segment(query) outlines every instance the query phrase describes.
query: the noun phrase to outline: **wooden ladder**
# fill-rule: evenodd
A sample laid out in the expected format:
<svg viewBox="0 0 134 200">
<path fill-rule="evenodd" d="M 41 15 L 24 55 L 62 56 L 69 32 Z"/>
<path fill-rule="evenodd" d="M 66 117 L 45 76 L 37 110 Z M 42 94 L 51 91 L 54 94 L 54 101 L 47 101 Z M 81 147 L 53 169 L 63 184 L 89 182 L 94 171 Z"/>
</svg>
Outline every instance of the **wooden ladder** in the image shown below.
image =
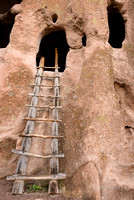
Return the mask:
<svg viewBox="0 0 134 200">
<path fill-rule="evenodd" d="M 58 192 L 58 180 L 65 179 L 67 175 L 63 173 L 59 173 L 59 158 L 63 158 L 65 154 L 59 154 L 58 151 L 58 139 L 60 139 L 64 136 L 59 136 L 58 133 L 58 124 L 62 121 L 58 119 L 58 111 L 62 108 L 59 101 L 60 99 L 60 87 L 59 83 L 58 60 L 58 56 L 57 47 L 55 50 L 55 67 L 45 67 L 44 64 L 43 57 L 41 60 L 39 67 L 37 67 L 37 73 L 35 77 L 35 82 L 33 86 L 34 86 L 33 93 L 28 95 L 32 96 L 31 104 L 26 106 L 30 107 L 29 108 L 29 113 L 27 118 L 23 119 L 27 121 L 25 129 L 25 133 L 19 137 L 23 137 L 23 140 L 22 145 L 20 150 L 14 150 L 13 148 L 12 152 L 19 155 L 18 163 L 17 165 L 16 174 L 11 176 L 7 176 L 7 180 L 14 180 L 13 188 L 12 190 L 12 194 L 22 194 L 24 189 L 24 181 L 27 180 L 49 180 L 49 186 L 48 193 L 51 194 L 57 194 Z M 28 161 L 28 157 L 45 158 L 43 159 L 50 158 L 50 175 L 34 176 L 27 176 L 26 173 L 26 169 Z M 41 138 L 46 139 L 51 139 L 51 144 L 52 154 L 50 155 L 41 155 L 30 153 L 31 142 L 33 137 Z M 36 122 L 52 122 L 52 135 L 46 135 L 48 136 L 43 135 L 33 134 L 34 126 Z M 43 109 L 47 108 L 52 110 L 52 119 L 41 118 L 37 118 L 37 109 L 39 108 L 43 108 Z M 38 106 L 38 97 L 53 98 L 53 106 Z M 52 87 L 54 90 L 54 94 L 53 96 L 49 96 L 39 95 L 40 87 Z M 54 85 L 49 85 L 51 86 L 41 84 L 42 80 L 42 78 L 50 79 L 54 80 Z M 48 76 L 44 75 L 44 69 L 54 69 L 54 76 Z"/>
</svg>

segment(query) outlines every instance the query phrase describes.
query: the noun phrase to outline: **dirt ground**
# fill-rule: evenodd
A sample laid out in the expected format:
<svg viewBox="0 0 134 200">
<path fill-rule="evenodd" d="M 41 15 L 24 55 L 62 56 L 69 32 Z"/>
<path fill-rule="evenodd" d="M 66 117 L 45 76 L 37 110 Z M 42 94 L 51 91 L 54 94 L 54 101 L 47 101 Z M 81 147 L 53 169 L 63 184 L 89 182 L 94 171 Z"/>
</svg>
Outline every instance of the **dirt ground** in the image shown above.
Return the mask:
<svg viewBox="0 0 134 200">
<path fill-rule="evenodd" d="M 62 196 L 64 195 L 58 195 L 48 196 L 47 193 L 25 193 L 22 195 L 11 195 L 11 192 L 13 183 L 10 181 L 6 181 L 5 179 L 1 179 L 3 180 L 0 180 L 0 200 L 82 200 L 82 199 L 67 197 L 69 198 Z"/>
</svg>

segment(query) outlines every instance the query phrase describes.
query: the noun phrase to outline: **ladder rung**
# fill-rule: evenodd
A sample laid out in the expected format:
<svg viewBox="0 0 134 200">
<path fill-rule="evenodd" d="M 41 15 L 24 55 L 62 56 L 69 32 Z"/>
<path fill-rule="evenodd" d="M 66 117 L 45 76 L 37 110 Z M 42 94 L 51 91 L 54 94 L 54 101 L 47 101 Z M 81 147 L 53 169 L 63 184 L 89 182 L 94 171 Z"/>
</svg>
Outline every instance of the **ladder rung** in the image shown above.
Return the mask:
<svg viewBox="0 0 134 200">
<path fill-rule="evenodd" d="M 29 96 L 41 97 L 48 98 L 61 98 L 61 96 L 49 96 L 39 95 L 35 95 L 31 93 L 28 93 L 28 97 Z"/>
<path fill-rule="evenodd" d="M 48 136 L 40 135 L 36 134 L 26 135 L 23 134 L 22 136 L 22 134 L 18 136 L 23 137 L 34 137 L 46 139 L 59 139 L 64 137 L 62 136 Z"/>
<path fill-rule="evenodd" d="M 8 175 L 7 180 L 59 180 L 66 179 L 66 174 L 64 173 L 59 173 L 57 174 L 46 175 L 40 176 L 28 176 L 24 175 L 23 176 L 21 175 L 17 175 L 9 176 Z"/>
<path fill-rule="evenodd" d="M 25 118 L 22 120 L 33 121 L 44 121 L 57 122 L 63 122 L 60 120 L 52 119 L 38 118 Z"/>
<path fill-rule="evenodd" d="M 26 104 L 27 107 L 32 107 L 39 108 L 43 108 L 56 109 L 62 109 L 62 106 L 55 107 L 53 106 L 42 106 L 34 105 L 30 105 Z"/>
<path fill-rule="evenodd" d="M 41 68 L 46 69 L 60 69 L 60 67 L 48 67 L 44 66 L 40 66 L 38 67 L 37 68 L 37 69 Z"/>
<path fill-rule="evenodd" d="M 47 85 L 39 84 L 41 85 L 32 84 L 29 86 L 33 86 L 44 87 L 62 87 L 59 85 Z"/>
<path fill-rule="evenodd" d="M 51 78 L 53 79 L 54 78 L 60 78 L 60 76 L 52 76 L 40 75 L 34 75 L 37 77 L 42 77 L 50 79 L 48 78 L 52 79 Z"/>
<path fill-rule="evenodd" d="M 64 154 L 57 154 L 47 155 L 45 156 L 31 153 L 27 152 L 23 152 L 19 150 L 15 150 L 13 148 L 11 152 L 16 154 L 26 156 L 40 158 L 46 158 L 44 159 L 49 158 L 63 158 L 64 156 Z"/>
<path fill-rule="evenodd" d="M 38 69 L 43 68 L 44 70 L 44 66 L 39 66 L 35 68 Z"/>
<path fill-rule="evenodd" d="M 44 69 L 60 69 L 60 67 L 46 67 L 45 65 Z"/>
</svg>

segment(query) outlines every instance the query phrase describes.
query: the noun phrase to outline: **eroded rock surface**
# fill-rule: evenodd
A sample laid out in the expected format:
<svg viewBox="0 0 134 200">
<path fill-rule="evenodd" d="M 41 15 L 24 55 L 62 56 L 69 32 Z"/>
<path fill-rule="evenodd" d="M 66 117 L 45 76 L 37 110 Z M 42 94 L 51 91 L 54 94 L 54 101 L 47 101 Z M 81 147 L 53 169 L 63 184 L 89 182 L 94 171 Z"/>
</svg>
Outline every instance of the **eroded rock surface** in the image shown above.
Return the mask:
<svg viewBox="0 0 134 200">
<path fill-rule="evenodd" d="M 9 44 L 4 48 L 0 48 L 0 99 L 0 157 L 1 161 L 0 166 L 0 177 L 2 178 L 15 172 L 17 161 L 17 156 L 11 154 L 11 149 L 15 148 L 16 141 L 18 150 L 21 144 L 21 139 L 18 140 L 18 135 L 24 132 L 25 122 L 21 120 L 27 115 L 28 110 L 25 106 L 26 103 L 30 103 L 31 97 L 27 98 L 27 93 L 33 91 L 28 87 L 33 82 L 36 71 L 36 57 L 39 50 L 41 39 L 46 35 L 55 31 L 64 30 L 69 48 L 66 59 L 66 67 L 64 72 L 60 73 L 61 81 L 61 89 L 63 110 L 60 116 L 63 121 L 60 128 L 61 133 L 64 137 L 64 141 L 60 148 L 64 151 L 65 157 L 60 163 L 61 171 L 65 171 L 67 178 L 61 186 L 62 191 L 68 196 L 93 200 L 134 200 L 134 89 L 134 72 L 133 68 L 134 60 L 133 56 L 134 50 L 134 11 L 133 13 L 134 4 L 133 0 L 112 0 L 105 1 L 103 0 L 64 0 L 64 3 L 59 0 L 42 0 L 38 1 L 34 0 L 23 0 L 21 4 L 16 5 L 8 12 L 15 16 L 15 22 L 9 36 Z M 120 40 L 120 48 L 116 43 L 116 29 L 111 33 L 114 41 L 115 49 L 108 43 L 110 30 L 114 25 L 109 27 L 107 12 L 110 12 L 110 17 L 119 17 L 124 24 L 125 30 L 125 39 Z M 49 168 L 48 164 L 45 160 L 30 159 L 27 171 L 28 174 L 37 173 L 45 173 Z M 49 146 L 51 144 L 38 139 L 34 139 L 32 143 L 31 152 L 45 155 L 51 152 Z M 51 126 L 42 124 L 35 126 L 35 132 L 39 134 L 51 134 Z M 51 112 L 38 110 L 38 117 L 51 117 Z M 52 91 L 43 89 L 40 94 L 46 94 Z M 47 100 L 41 99 L 42 104 L 52 103 Z M 2 14 L 0 19 L 4 19 L 2 18 L 8 14 Z M 82 41 L 85 34 L 85 42 Z M 122 36 L 124 33 L 122 29 Z"/>
</svg>

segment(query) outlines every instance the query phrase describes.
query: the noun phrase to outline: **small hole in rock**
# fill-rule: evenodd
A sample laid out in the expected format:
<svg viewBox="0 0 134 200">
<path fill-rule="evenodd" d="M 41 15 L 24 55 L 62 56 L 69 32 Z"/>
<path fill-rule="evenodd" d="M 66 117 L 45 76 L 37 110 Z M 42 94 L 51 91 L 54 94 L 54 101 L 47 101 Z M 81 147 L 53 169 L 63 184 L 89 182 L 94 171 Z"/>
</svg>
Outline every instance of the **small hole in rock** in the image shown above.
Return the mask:
<svg viewBox="0 0 134 200">
<path fill-rule="evenodd" d="M 55 12 L 52 16 L 52 20 L 55 24 L 58 18 L 57 14 Z"/>
<path fill-rule="evenodd" d="M 129 129 L 131 127 L 129 126 L 125 126 L 125 129 Z"/>
<path fill-rule="evenodd" d="M 82 42 L 83 46 L 86 46 L 86 42 L 87 38 L 84 32 L 84 36 L 82 38 Z"/>
</svg>

